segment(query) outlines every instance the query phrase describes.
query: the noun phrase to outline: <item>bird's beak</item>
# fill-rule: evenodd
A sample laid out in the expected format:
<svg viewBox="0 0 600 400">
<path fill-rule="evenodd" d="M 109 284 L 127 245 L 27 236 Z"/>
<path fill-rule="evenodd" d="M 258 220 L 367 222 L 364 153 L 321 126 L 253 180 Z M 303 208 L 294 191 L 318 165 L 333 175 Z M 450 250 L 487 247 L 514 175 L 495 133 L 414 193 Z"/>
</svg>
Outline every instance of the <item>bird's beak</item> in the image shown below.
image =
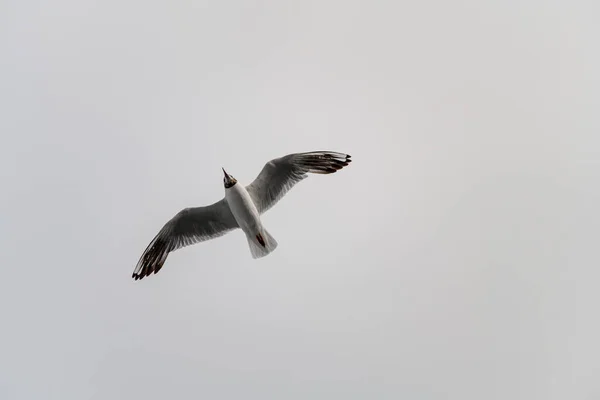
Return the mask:
<svg viewBox="0 0 600 400">
<path fill-rule="evenodd" d="M 230 177 L 228 173 L 223 169 L 225 168 L 222 168 L 222 169 L 224 173 L 225 178 L 227 178 L 227 180 L 230 180 Z"/>
</svg>

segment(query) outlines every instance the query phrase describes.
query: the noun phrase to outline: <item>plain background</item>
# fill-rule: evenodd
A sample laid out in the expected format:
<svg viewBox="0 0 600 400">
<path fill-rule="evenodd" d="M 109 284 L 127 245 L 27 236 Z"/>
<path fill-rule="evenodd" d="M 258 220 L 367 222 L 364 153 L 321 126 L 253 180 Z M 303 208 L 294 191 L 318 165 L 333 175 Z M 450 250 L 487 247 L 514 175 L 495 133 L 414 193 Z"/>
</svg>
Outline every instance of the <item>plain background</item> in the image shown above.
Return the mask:
<svg viewBox="0 0 600 400">
<path fill-rule="evenodd" d="M 0 247 L 0 399 L 30 399 L 600 399 L 598 211 L 600 167 L 599 2 L 585 1 L 510 0 L 506 1 L 278 1 L 5 0 L 0 3 Z M 160 273 L 137 283 L 129 278 L 142 251 L 164 223 L 183 207 L 208 204 L 223 197 L 221 166 L 248 184 L 267 160 L 293 152 L 323 149 L 351 153 L 355 162 L 337 175 L 310 177 L 295 188 L 262 219 L 281 245 L 270 257 L 253 261 L 241 231 L 173 253 Z"/>
</svg>

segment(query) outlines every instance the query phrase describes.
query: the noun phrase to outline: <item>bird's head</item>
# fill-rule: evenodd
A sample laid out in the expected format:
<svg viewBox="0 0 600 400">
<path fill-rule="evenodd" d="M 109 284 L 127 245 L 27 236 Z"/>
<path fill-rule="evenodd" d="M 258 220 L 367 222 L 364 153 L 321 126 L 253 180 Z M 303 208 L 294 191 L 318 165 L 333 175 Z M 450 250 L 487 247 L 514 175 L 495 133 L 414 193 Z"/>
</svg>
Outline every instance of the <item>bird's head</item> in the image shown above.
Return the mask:
<svg viewBox="0 0 600 400">
<path fill-rule="evenodd" d="M 223 178 L 224 183 L 224 187 L 227 189 L 233 187 L 237 182 L 237 181 L 234 177 L 230 175 L 222 168 L 224 173 L 224 180 Z"/>
</svg>

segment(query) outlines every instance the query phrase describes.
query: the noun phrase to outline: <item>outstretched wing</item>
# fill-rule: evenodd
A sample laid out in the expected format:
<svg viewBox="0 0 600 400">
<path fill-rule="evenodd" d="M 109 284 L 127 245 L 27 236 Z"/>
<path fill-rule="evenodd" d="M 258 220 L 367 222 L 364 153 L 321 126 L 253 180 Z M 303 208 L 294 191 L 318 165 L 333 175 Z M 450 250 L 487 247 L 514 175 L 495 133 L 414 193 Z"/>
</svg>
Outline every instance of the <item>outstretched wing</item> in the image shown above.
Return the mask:
<svg viewBox="0 0 600 400">
<path fill-rule="evenodd" d="M 157 273 L 162 267 L 169 253 L 186 246 L 221 236 L 238 227 L 238 225 L 225 200 L 225 199 L 205 207 L 187 208 L 181 211 L 165 224 L 143 253 L 134 270 L 132 277 L 136 280 L 141 279 L 153 273 Z"/>
<path fill-rule="evenodd" d="M 264 167 L 256 179 L 246 188 L 260 213 L 264 213 L 274 205 L 296 184 L 307 177 L 309 173 L 327 174 L 334 173 L 346 166 L 351 162 L 351 156 L 346 154 L 326 151 L 315 151 L 317 152 L 299 153 L 291 154 L 280 158 L 269 161 Z"/>
</svg>

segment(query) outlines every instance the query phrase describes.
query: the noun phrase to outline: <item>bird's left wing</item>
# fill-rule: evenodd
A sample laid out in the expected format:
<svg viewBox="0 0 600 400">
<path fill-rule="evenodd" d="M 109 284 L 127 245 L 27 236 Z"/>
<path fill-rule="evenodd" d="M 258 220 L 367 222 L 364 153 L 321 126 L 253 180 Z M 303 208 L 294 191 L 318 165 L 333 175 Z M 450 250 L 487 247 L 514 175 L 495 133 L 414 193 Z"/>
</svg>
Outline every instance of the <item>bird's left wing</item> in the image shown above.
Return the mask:
<svg viewBox="0 0 600 400">
<path fill-rule="evenodd" d="M 280 158 L 267 162 L 255 180 L 246 187 L 260 214 L 265 212 L 274 205 L 295 185 L 302 180 L 306 178 L 308 173 L 325 174 L 329 174 L 334 173 L 346 166 L 352 161 L 350 155 L 336 152 L 326 151 L 317 151 L 313 152 L 290 154 Z"/>
<path fill-rule="evenodd" d="M 186 246 L 221 236 L 234 229 L 239 227 L 225 199 L 223 199 L 213 204 L 205 207 L 187 208 L 181 211 L 165 224 L 143 253 L 134 270 L 132 277 L 136 280 L 157 272 L 161 269 L 169 253 Z"/>
</svg>

